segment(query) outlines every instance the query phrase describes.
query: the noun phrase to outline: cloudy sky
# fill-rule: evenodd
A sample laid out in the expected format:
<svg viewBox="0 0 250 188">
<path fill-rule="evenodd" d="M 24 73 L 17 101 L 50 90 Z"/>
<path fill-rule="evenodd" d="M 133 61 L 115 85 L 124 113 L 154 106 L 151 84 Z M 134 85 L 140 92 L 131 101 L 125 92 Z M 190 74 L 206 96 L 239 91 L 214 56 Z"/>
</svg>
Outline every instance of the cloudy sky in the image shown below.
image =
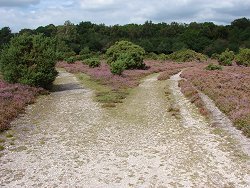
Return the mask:
<svg viewBox="0 0 250 188">
<path fill-rule="evenodd" d="M 188 23 L 194 21 L 198 22 L 211 21 L 220 24 L 228 24 L 233 20 L 237 18 L 244 17 L 250 18 L 250 0 L 170 0 L 0 0 L 0 27 L 8 26 L 15 32 L 23 28 L 36 28 L 41 25 L 47 25 L 51 23 L 58 25 L 63 24 L 67 19 L 76 24 L 82 21 L 90 21 L 96 23 L 104 23 L 108 25 L 134 23 L 143 23 L 147 20 L 151 20 L 154 22 L 165 22 L 169 23 L 173 21 Z"/>
</svg>

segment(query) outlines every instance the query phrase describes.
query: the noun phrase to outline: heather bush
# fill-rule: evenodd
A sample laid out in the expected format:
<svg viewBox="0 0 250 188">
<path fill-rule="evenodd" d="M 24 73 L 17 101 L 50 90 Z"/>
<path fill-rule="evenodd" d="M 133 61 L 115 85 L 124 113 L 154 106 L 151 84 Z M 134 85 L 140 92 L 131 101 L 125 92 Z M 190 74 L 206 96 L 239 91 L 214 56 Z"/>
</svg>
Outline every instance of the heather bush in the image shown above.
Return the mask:
<svg viewBox="0 0 250 188">
<path fill-rule="evenodd" d="M 205 69 L 208 70 L 222 70 L 222 66 L 210 63 Z"/>
<path fill-rule="evenodd" d="M 197 90 L 189 81 L 185 80 L 180 80 L 178 84 L 181 89 L 182 93 L 188 98 L 189 98 L 191 102 L 195 104 L 199 109 L 200 113 L 205 116 L 208 116 L 209 112 L 205 106 L 205 103 L 204 103 L 199 95 L 198 91 Z"/>
<path fill-rule="evenodd" d="M 224 52 L 223 52 L 219 55 L 219 59 L 218 60 L 220 65 L 227 66 L 231 66 L 233 64 L 234 56 L 235 56 L 233 51 L 229 51 L 229 49 L 228 49 Z"/>
<path fill-rule="evenodd" d="M 141 47 L 132 43 L 133 42 L 123 41 L 119 41 L 121 42 L 117 42 L 107 50 L 106 55 L 107 59 L 107 63 L 110 65 L 118 60 L 122 60 L 118 63 L 119 65 L 122 61 L 124 64 L 125 69 L 131 69 L 144 68 L 145 66 L 144 62 L 143 64 L 144 53 L 145 55 L 145 50 Z"/>
<path fill-rule="evenodd" d="M 0 80 L 0 132 L 6 130 L 10 127 L 10 123 L 19 113 L 23 111 L 26 105 L 29 104 L 33 103 L 35 101 L 35 97 L 40 94 L 46 94 L 45 90 L 44 90 L 40 88 L 36 88 L 20 84 L 10 84 Z"/>
<path fill-rule="evenodd" d="M 198 53 L 192 50 L 186 49 L 182 49 L 184 50 L 180 50 L 173 53 L 167 56 L 167 59 L 170 59 L 174 61 L 181 62 L 200 61 L 198 62 L 200 62 L 208 60 L 206 59 L 208 58 L 204 55 L 200 53 Z"/>
<path fill-rule="evenodd" d="M 42 35 L 30 35 L 24 34 L 19 36 L 12 38 L 10 44 L 3 49 L 0 61 L 0 69 L 5 80 L 11 83 L 19 83 L 26 84 L 32 86 L 37 86 L 41 87 L 48 88 L 54 80 L 58 72 L 55 70 L 56 58 L 56 48 L 55 41 Z"/>
<path fill-rule="evenodd" d="M 236 63 L 239 65 L 250 66 L 250 49 L 240 49 L 239 53 L 236 57 Z"/>
<path fill-rule="evenodd" d="M 88 66 L 89 64 L 89 67 L 94 68 L 95 67 L 99 67 L 100 65 L 100 60 L 97 58 L 90 58 L 85 60 L 84 59 L 84 64 L 85 62 Z"/>
<path fill-rule="evenodd" d="M 223 70 L 219 72 L 217 71 L 206 71 L 202 68 L 195 67 L 184 70 L 181 76 L 187 80 L 190 83 L 197 89 L 209 96 L 215 103 L 218 108 L 227 115 L 233 122 L 236 127 L 242 130 L 244 134 L 250 137 L 250 75 L 250 67 L 227 66 L 228 67 L 223 67 Z"/>
</svg>

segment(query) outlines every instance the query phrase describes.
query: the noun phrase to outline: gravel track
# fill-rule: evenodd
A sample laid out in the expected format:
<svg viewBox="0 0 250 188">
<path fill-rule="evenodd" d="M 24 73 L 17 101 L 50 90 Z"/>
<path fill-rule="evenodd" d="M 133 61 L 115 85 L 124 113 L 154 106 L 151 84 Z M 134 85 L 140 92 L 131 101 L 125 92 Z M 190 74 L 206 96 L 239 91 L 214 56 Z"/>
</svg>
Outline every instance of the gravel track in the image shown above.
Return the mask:
<svg viewBox="0 0 250 188">
<path fill-rule="evenodd" d="M 39 98 L 36 104 L 31 105 L 27 108 L 26 113 L 12 123 L 13 131 L 15 139 L 9 140 L 3 154 L 0 158 L 0 169 L 1 187 L 217 187 L 250 187 L 250 179 L 249 156 L 243 153 L 229 133 L 222 131 L 210 126 L 210 122 L 200 115 L 196 107 L 185 98 L 178 87 L 179 74 L 174 76 L 169 81 L 157 81 L 157 75 L 152 75 L 144 79 L 138 88 L 134 89 L 123 103 L 112 109 L 101 108 L 99 104 L 93 101 L 93 92 L 79 85 L 77 80 L 71 73 L 61 72 L 55 83 L 55 91 L 50 95 Z M 175 117 L 167 109 L 173 104 L 179 108 L 180 117 Z M 167 90 L 170 94 L 170 100 L 164 95 Z"/>
</svg>

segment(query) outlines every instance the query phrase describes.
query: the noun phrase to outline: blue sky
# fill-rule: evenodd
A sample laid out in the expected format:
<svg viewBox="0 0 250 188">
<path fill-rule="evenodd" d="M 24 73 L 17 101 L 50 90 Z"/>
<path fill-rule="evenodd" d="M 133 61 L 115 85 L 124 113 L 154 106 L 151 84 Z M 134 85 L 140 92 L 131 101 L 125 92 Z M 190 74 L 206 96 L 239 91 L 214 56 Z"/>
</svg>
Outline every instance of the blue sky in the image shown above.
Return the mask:
<svg viewBox="0 0 250 188">
<path fill-rule="evenodd" d="M 250 0 L 220 0 L 218 1 L 212 0 L 149 0 L 70 0 L 0 0 L 0 27 L 8 26 L 15 32 L 23 28 L 29 28 L 34 29 L 41 25 L 45 26 L 51 23 L 56 25 L 60 25 L 64 23 L 64 21 L 69 20 L 76 24 L 82 21 L 90 21 L 96 23 L 104 23 L 108 25 L 134 23 L 143 23 L 147 20 L 151 20 L 154 22 L 165 22 L 169 23 L 173 21 L 189 23 L 193 21 L 200 22 L 211 21 L 221 25 L 230 24 L 231 21 L 237 18 L 244 17 L 250 18 Z"/>
</svg>

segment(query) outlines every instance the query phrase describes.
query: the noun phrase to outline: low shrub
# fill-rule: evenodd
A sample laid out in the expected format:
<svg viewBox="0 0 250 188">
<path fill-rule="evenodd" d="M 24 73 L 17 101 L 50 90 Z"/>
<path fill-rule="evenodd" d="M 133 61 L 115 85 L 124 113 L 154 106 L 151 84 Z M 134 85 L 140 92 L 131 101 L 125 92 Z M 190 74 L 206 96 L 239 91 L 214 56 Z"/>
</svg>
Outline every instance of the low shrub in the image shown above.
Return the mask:
<svg viewBox="0 0 250 188">
<path fill-rule="evenodd" d="M 130 69 L 143 68 L 145 66 L 143 62 L 139 61 L 141 62 L 136 61 L 136 59 L 132 56 L 133 55 L 128 53 L 124 53 L 120 55 L 117 60 L 120 60 L 125 63 L 124 64 L 125 69 Z"/>
<path fill-rule="evenodd" d="M 186 49 L 182 50 L 181 50 L 173 53 L 167 56 L 167 60 L 168 59 L 179 62 L 184 62 L 197 61 L 202 62 L 207 60 L 207 57 L 204 55 L 200 53 L 198 53 L 192 50 Z"/>
<path fill-rule="evenodd" d="M 229 51 L 229 49 L 225 50 L 227 51 L 221 53 L 221 55 L 219 55 L 219 59 L 218 60 L 220 65 L 227 66 L 232 66 L 233 62 L 235 56 L 233 51 Z"/>
<path fill-rule="evenodd" d="M 212 64 L 210 64 L 204 69 L 209 70 L 222 70 L 222 66 L 214 64 L 210 63 Z"/>
<path fill-rule="evenodd" d="M 215 59 L 218 60 L 220 55 L 216 53 L 214 53 L 211 55 L 211 59 Z"/>
<path fill-rule="evenodd" d="M 97 58 L 91 58 L 84 60 L 84 64 L 85 62 L 88 66 L 89 64 L 89 67 L 94 68 L 95 67 L 99 67 L 100 65 L 101 64 L 99 59 Z"/>
<path fill-rule="evenodd" d="M 158 55 L 152 52 L 145 54 L 144 58 L 150 60 L 158 60 Z"/>
<path fill-rule="evenodd" d="M 126 62 L 123 61 L 125 60 L 120 59 L 116 61 L 111 63 L 110 68 L 111 73 L 114 74 L 121 75 L 123 71 L 124 71 L 126 67 L 125 66 Z"/>
<path fill-rule="evenodd" d="M 121 64 L 123 61 L 125 69 L 138 69 L 146 67 L 143 61 L 145 50 L 141 47 L 131 42 L 127 41 L 119 41 L 121 42 L 117 42 L 107 50 L 106 55 L 107 59 L 107 63 L 112 67 L 112 63 L 114 67 L 115 66 L 119 65 L 119 67 L 122 67 Z M 114 64 L 118 59 L 119 61 L 119 62 Z"/>
<path fill-rule="evenodd" d="M 162 53 L 163 54 L 159 54 L 157 60 L 159 60 L 163 61 L 168 59 L 167 55 Z"/>
<path fill-rule="evenodd" d="M 95 52 L 91 51 L 88 47 L 83 48 L 80 52 L 79 55 L 81 59 L 78 60 L 83 60 L 91 58 L 99 58 L 101 56 L 100 52 Z"/>
<path fill-rule="evenodd" d="M 70 64 L 75 62 L 76 61 L 75 57 L 70 57 L 64 60 L 66 61 L 66 62 Z"/>
<path fill-rule="evenodd" d="M 86 56 L 80 55 L 76 55 L 69 57 L 63 60 L 70 64 L 75 63 L 77 61 L 83 61 L 87 59 L 90 59 L 85 57 Z"/>
<path fill-rule="evenodd" d="M 92 53 L 91 52 L 89 48 L 90 47 L 85 47 L 80 51 L 79 55 L 84 55 Z"/>
<path fill-rule="evenodd" d="M 239 53 L 236 57 L 236 63 L 239 65 L 250 66 L 250 49 L 240 49 Z"/>
<path fill-rule="evenodd" d="M 0 64 L 0 69 L 4 79 L 8 82 L 13 83 L 20 83 L 38 87 L 49 88 L 57 75 L 57 71 L 55 70 L 56 58 L 56 47 L 54 39 L 51 39 L 42 35 L 32 35 L 25 34 L 12 38 L 10 44 L 4 48 L 1 55 Z"/>
</svg>

